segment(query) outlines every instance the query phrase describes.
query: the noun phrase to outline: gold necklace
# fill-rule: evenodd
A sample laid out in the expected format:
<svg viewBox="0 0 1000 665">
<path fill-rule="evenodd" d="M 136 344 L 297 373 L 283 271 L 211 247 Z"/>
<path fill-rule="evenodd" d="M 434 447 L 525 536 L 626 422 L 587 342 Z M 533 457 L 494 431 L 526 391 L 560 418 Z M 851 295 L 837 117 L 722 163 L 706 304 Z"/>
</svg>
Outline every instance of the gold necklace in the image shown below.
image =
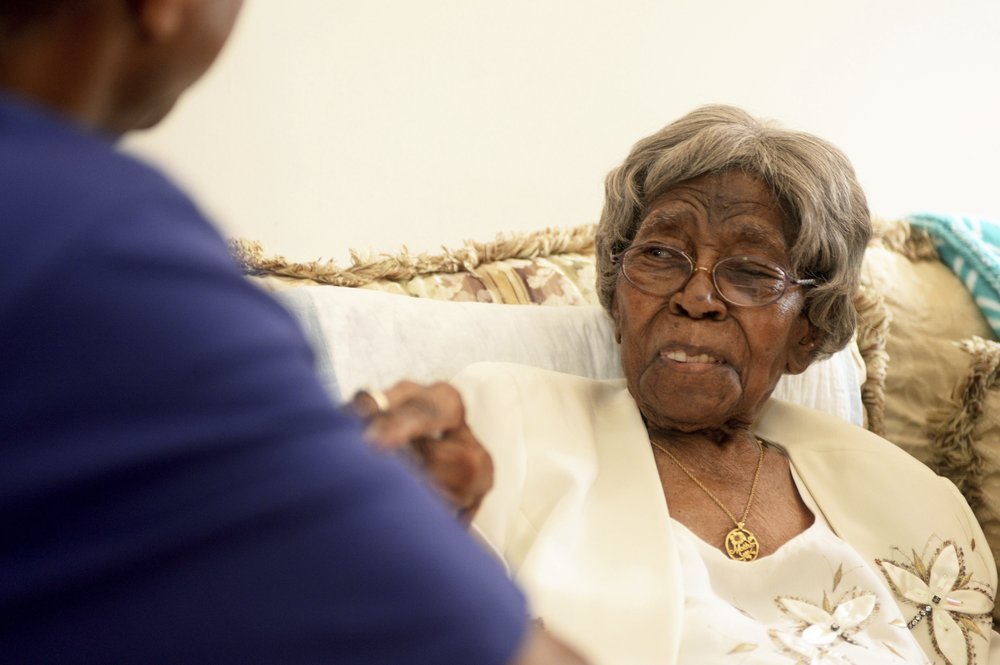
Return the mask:
<svg viewBox="0 0 1000 665">
<path fill-rule="evenodd" d="M 742 517 L 739 521 L 714 494 L 700 481 L 667 449 L 651 439 L 650 443 L 669 457 L 700 489 L 706 493 L 709 497 L 735 524 L 735 528 L 728 532 L 724 542 L 727 555 L 733 560 L 746 561 L 752 561 L 756 559 L 759 553 L 759 543 L 755 535 L 744 526 L 754 498 L 764 456 L 764 447 L 756 436 L 754 440 L 757 444 L 760 452 L 749 495 Z"/>
</svg>

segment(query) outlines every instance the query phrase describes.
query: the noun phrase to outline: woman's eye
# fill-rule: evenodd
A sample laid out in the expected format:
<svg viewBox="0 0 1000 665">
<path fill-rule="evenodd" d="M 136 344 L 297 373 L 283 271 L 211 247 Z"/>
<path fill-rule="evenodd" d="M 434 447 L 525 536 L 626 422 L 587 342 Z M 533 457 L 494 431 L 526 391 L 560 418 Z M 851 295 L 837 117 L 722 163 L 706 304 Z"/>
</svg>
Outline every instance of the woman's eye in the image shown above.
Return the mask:
<svg viewBox="0 0 1000 665">
<path fill-rule="evenodd" d="M 678 259 L 681 257 L 680 252 L 668 247 L 655 245 L 647 248 L 646 255 L 658 259 Z"/>
<path fill-rule="evenodd" d="M 748 280 L 773 280 L 782 281 L 782 275 L 780 271 L 771 266 L 751 262 L 747 262 L 739 265 L 729 267 L 728 272 L 736 278 Z"/>
<path fill-rule="evenodd" d="M 764 278 L 769 279 L 777 277 L 775 272 L 762 267 L 747 266 L 740 269 L 741 273 L 749 277 L 758 278 Z"/>
</svg>

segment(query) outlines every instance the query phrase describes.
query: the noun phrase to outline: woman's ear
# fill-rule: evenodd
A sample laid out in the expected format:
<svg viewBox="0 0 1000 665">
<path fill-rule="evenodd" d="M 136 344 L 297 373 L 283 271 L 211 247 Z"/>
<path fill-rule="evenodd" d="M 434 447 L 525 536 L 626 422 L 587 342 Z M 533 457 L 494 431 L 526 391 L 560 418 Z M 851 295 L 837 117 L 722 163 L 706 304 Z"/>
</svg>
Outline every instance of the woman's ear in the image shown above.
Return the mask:
<svg viewBox="0 0 1000 665">
<path fill-rule="evenodd" d="M 816 350 L 820 340 L 820 332 L 807 318 L 804 313 L 800 322 L 800 332 L 798 331 L 790 337 L 790 346 L 786 366 L 786 374 L 800 374 L 811 365 L 816 356 Z"/>
<path fill-rule="evenodd" d="M 610 310 L 614 331 L 614 338 L 616 343 L 620 345 L 622 340 L 621 336 L 620 321 L 620 316 L 618 306 L 617 293 L 613 294 Z"/>
</svg>

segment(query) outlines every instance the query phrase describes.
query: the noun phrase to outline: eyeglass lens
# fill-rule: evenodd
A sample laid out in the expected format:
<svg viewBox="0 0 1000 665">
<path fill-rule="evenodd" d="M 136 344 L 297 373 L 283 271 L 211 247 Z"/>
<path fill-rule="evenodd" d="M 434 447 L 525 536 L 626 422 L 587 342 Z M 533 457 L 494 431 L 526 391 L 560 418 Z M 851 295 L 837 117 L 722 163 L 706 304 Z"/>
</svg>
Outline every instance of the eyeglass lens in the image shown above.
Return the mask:
<svg viewBox="0 0 1000 665">
<path fill-rule="evenodd" d="M 758 306 L 768 304 L 780 298 L 786 289 L 787 281 L 785 273 L 779 267 L 751 257 L 728 257 L 718 262 L 713 269 L 713 280 L 721 296 L 730 303 L 747 306 Z M 670 295 L 683 288 L 694 270 L 694 262 L 687 254 L 670 247 L 655 245 L 633 247 L 622 256 L 624 274 L 629 281 L 642 290 L 652 295 L 665 296 Z"/>
</svg>

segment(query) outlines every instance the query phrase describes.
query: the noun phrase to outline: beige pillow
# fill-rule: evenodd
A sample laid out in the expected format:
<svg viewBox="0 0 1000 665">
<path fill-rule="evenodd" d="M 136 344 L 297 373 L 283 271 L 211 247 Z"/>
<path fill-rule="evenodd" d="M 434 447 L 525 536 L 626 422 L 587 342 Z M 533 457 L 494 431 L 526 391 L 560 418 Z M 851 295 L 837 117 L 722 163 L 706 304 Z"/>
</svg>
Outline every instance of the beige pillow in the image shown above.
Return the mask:
<svg viewBox="0 0 1000 665">
<path fill-rule="evenodd" d="M 889 308 L 891 319 L 886 347 L 888 365 L 885 381 L 884 436 L 926 463 L 933 465 L 928 447 L 930 434 L 929 419 L 950 411 L 950 398 L 955 387 L 967 372 L 969 357 L 955 343 L 976 335 L 992 340 L 993 333 L 961 281 L 936 258 L 912 259 L 887 247 L 875 245 L 867 250 L 861 281 L 879 293 Z"/>
<path fill-rule="evenodd" d="M 972 338 L 959 345 L 966 358 L 965 374 L 951 396 L 951 410 L 946 417 L 936 421 L 934 435 L 930 448 L 937 468 L 957 483 L 972 506 L 996 561 L 1000 561 L 1000 344 L 979 338 Z M 1000 608 L 994 608 L 994 621 L 1000 620 Z"/>
<path fill-rule="evenodd" d="M 1000 560 L 1000 384 L 1000 345 L 963 283 L 939 260 L 926 238 L 912 237 L 906 223 L 893 223 L 876 228 L 879 236 L 867 250 L 862 275 L 863 288 L 881 298 L 888 311 L 889 325 L 885 348 L 888 358 L 884 382 L 883 435 L 958 485 L 975 512 L 995 559 Z M 1000 622 L 1000 608 L 994 609 L 994 622 Z"/>
</svg>

